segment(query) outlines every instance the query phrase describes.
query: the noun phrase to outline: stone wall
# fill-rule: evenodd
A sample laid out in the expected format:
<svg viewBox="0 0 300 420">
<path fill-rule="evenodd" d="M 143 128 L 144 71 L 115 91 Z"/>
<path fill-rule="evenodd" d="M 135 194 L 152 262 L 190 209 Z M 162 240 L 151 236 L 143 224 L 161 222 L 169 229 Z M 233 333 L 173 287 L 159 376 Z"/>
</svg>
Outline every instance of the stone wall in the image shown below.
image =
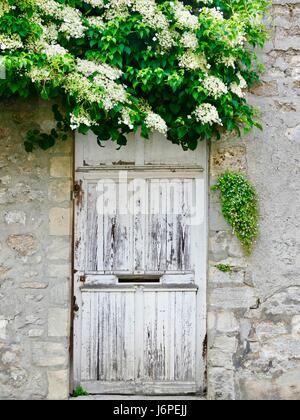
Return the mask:
<svg viewBox="0 0 300 420">
<path fill-rule="evenodd" d="M 251 96 L 252 103 L 261 107 L 264 132 L 256 131 L 250 136 L 239 139 L 226 139 L 213 145 L 211 152 L 211 183 L 213 184 L 218 174 L 230 169 L 246 172 L 256 187 L 260 198 L 261 224 L 261 234 L 252 257 L 245 259 L 237 242 L 232 236 L 220 214 L 216 194 L 211 195 L 210 212 L 210 267 L 209 290 L 208 345 L 208 396 L 214 399 L 299 399 L 300 389 L 300 245 L 299 239 L 300 211 L 299 141 L 300 137 L 300 0 L 289 1 L 275 0 L 273 10 L 273 37 L 261 57 L 266 65 L 266 72 L 262 84 L 254 89 Z M 235 271 L 230 274 L 223 274 L 214 267 L 220 262 L 232 265 Z"/>
<path fill-rule="evenodd" d="M 298 399 L 300 394 L 300 252 L 299 240 L 300 210 L 299 148 L 300 130 L 300 0 L 276 0 L 273 8 L 274 36 L 262 56 L 267 68 L 263 83 L 252 91 L 251 102 L 261 107 L 264 130 L 242 139 L 226 138 L 212 145 L 210 163 L 211 185 L 226 168 L 247 173 L 257 189 L 260 197 L 261 223 L 261 235 L 251 258 L 245 258 L 237 241 L 221 216 L 217 194 L 212 194 L 210 200 L 208 351 L 208 397 L 214 399 Z M 32 154 L 25 154 L 23 147 L 24 135 L 28 129 L 38 125 L 47 130 L 53 123 L 49 106 L 38 101 L 22 102 L 1 103 L 0 114 L 0 399 L 20 398 L 24 399 L 67 398 L 69 389 L 69 362 L 71 250 L 71 214 L 70 195 L 72 171 L 72 141 L 64 142 L 47 152 L 39 150 Z M 229 264 L 234 267 L 233 273 L 221 273 L 215 266 L 220 263 Z"/>
<path fill-rule="evenodd" d="M 32 154 L 26 154 L 23 145 L 24 136 L 28 129 L 39 126 L 45 131 L 53 125 L 51 108 L 46 104 L 33 100 L 29 102 L 14 100 L 0 105 L 0 348 L 0 399 L 24 399 L 67 398 L 69 390 L 69 336 L 71 249 L 71 218 L 70 199 L 72 168 L 72 144 L 70 140 L 57 146 L 48 152 L 38 150 Z"/>
</svg>

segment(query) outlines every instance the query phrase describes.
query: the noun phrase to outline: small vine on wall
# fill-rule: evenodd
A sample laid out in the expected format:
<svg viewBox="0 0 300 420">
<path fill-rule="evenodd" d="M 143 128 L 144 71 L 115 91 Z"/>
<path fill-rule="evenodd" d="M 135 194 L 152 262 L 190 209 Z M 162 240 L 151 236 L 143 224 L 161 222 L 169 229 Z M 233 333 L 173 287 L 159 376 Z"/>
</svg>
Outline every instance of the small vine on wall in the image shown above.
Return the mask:
<svg viewBox="0 0 300 420">
<path fill-rule="evenodd" d="M 230 172 L 226 172 L 218 178 L 217 184 L 212 187 L 213 191 L 220 191 L 220 196 L 223 216 L 232 228 L 234 233 L 239 240 L 246 254 L 250 255 L 252 251 L 254 243 L 258 235 L 258 227 L 259 215 L 257 194 L 254 188 L 246 177 L 246 176 L 240 173 Z"/>
</svg>

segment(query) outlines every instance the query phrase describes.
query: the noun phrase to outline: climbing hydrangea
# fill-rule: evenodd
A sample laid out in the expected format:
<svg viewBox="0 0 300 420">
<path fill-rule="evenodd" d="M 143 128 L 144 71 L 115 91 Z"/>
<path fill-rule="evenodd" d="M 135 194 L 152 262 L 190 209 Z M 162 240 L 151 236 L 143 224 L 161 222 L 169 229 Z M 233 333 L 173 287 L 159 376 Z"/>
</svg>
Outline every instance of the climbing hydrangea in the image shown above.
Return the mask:
<svg viewBox="0 0 300 420">
<path fill-rule="evenodd" d="M 270 0 L 187 0 L 183 1 L 145 0 L 0 0 L 0 58 L 5 64 L 7 78 L 0 80 L 0 99 L 17 94 L 24 97 L 38 93 L 43 99 L 58 100 L 64 107 L 63 124 L 84 133 L 92 129 L 100 141 L 112 139 L 120 145 L 126 144 L 126 134 L 140 129 L 142 136 L 146 137 L 155 130 L 165 135 L 172 142 L 180 145 L 185 149 L 195 149 L 199 141 L 220 135 L 221 130 L 239 130 L 243 125 L 246 130 L 258 125 L 254 109 L 248 104 L 245 93 L 248 87 L 258 80 L 260 67 L 257 62 L 253 47 L 264 45 L 268 35 L 263 22 Z M 58 135 L 44 136 L 43 148 L 53 144 Z M 27 144 L 27 149 L 32 150 L 33 144 Z"/>
</svg>

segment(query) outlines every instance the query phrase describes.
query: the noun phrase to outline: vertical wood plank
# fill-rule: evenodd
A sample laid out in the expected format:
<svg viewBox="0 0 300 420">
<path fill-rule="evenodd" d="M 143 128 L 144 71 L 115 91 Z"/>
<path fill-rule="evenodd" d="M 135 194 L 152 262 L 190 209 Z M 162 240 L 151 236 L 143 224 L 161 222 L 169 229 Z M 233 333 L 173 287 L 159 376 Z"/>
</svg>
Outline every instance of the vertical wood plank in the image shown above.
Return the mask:
<svg viewBox="0 0 300 420">
<path fill-rule="evenodd" d="M 103 237 L 104 247 L 104 270 L 110 272 L 114 271 L 114 266 L 116 250 L 117 228 L 118 230 L 117 221 L 117 197 L 115 188 L 114 184 L 107 181 L 105 187 L 107 192 L 106 192 L 104 200 L 104 206 L 105 210 L 104 219 L 104 233 Z"/>
<path fill-rule="evenodd" d="M 97 222 L 97 239 L 96 237 L 97 245 L 97 271 L 104 272 L 104 240 L 103 242 L 104 234 L 104 203 L 105 183 L 101 180 L 97 182 L 96 192 L 97 196 L 96 200 Z"/>
<path fill-rule="evenodd" d="M 84 272 L 86 269 L 86 261 L 85 257 L 86 253 L 86 238 L 87 234 L 86 219 L 86 211 L 87 207 L 86 203 L 85 184 L 82 178 L 77 177 L 76 180 L 82 188 L 83 193 L 81 200 L 75 200 L 75 226 L 74 249 L 74 268 L 78 271 Z"/>
<path fill-rule="evenodd" d="M 86 246 L 86 266 L 88 271 L 98 271 L 98 244 L 101 249 L 101 241 L 99 241 L 98 223 L 97 200 L 97 185 L 94 183 L 87 183 L 87 215 L 86 228 L 88 233 L 87 237 Z"/>
<path fill-rule="evenodd" d="M 167 271 L 178 271 L 182 270 L 183 265 L 182 254 L 182 230 L 181 221 L 182 215 L 181 213 L 183 196 L 182 192 L 183 188 L 182 187 L 183 185 L 181 180 L 172 180 L 168 189 L 167 201 L 168 205 L 167 230 L 168 228 L 167 237 Z"/>
<path fill-rule="evenodd" d="M 166 259 L 167 245 L 167 182 L 158 179 L 154 179 L 149 181 L 149 208 L 150 210 L 148 218 L 148 233 L 146 246 L 147 250 L 147 270 L 155 272 L 156 271 L 161 272 L 167 269 Z"/>
<path fill-rule="evenodd" d="M 133 199 L 134 207 L 133 211 L 134 215 L 134 272 L 140 273 L 145 271 L 145 254 L 146 232 L 146 224 L 148 209 L 148 184 L 147 180 L 139 179 L 137 178 L 132 181 Z"/>
<path fill-rule="evenodd" d="M 143 309 L 144 313 L 144 344 L 145 342 L 144 351 L 144 376 L 149 380 L 154 380 L 155 376 L 156 368 L 157 351 L 156 353 L 157 343 L 157 311 L 156 292 L 146 292 L 144 298 L 144 305 Z"/>
</svg>

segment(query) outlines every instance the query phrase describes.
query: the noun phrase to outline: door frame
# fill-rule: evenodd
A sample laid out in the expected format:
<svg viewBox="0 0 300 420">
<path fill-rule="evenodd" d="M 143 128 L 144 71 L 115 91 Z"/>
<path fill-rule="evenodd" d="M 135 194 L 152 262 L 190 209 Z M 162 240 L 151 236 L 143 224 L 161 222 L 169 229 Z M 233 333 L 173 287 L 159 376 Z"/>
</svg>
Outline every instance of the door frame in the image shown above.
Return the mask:
<svg viewBox="0 0 300 420">
<path fill-rule="evenodd" d="M 207 295 L 208 273 L 208 249 L 209 221 L 208 219 L 209 211 L 209 147 L 206 143 L 205 148 L 205 163 L 201 168 L 203 172 L 204 186 L 204 213 L 203 232 L 205 237 L 203 241 L 202 254 L 200 258 L 203 262 L 201 273 L 203 280 L 199 285 L 197 296 L 197 321 L 196 330 L 204 333 L 197 338 L 196 353 L 201 357 L 201 363 L 196 364 L 196 375 L 197 387 L 201 389 L 201 394 L 206 393 L 207 383 Z M 75 251 L 76 245 L 75 241 L 76 223 L 76 215 L 78 204 L 82 198 L 80 187 L 76 182 L 78 172 L 87 172 L 95 170 L 104 169 L 103 167 L 92 167 L 88 168 L 84 166 L 76 167 L 76 163 L 78 159 L 76 136 L 74 134 L 73 159 L 73 183 L 74 187 L 72 189 L 73 213 L 72 228 L 73 226 L 72 245 L 72 267 L 71 300 L 71 315 L 70 350 L 70 394 L 78 384 L 75 379 L 77 375 L 75 373 L 76 365 L 75 361 L 78 356 L 76 353 L 75 330 L 74 326 L 75 312 L 82 302 L 76 302 L 76 295 L 80 296 L 80 293 L 76 292 L 76 288 L 78 288 L 78 274 L 75 268 Z M 119 165 L 112 167 L 106 167 L 106 171 L 117 170 L 126 170 L 130 169 L 139 170 L 144 169 L 143 165 L 139 166 L 125 165 Z M 169 172 L 175 169 L 170 164 L 163 167 L 159 165 L 160 170 L 164 169 Z M 178 164 L 176 169 L 188 170 L 192 170 L 191 165 L 184 165 L 178 169 Z M 119 394 L 124 394 L 137 395 L 137 393 L 125 392 L 124 391 Z M 78 147 L 80 158 L 82 154 L 82 149 Z M 151 169 L 158 169 L 154 165 Z M 82 277 L 80 281 L 85 281 Z M 147 169 L 150 169 L 148 165 Z"/>
</svg>

